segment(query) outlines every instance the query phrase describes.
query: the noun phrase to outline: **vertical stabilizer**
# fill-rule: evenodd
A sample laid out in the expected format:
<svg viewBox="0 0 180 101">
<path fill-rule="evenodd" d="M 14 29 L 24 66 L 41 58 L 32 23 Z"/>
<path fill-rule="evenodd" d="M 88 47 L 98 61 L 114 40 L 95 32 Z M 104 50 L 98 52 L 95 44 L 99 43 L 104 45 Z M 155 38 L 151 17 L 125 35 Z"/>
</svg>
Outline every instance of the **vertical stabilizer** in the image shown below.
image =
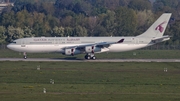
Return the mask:
<svg viewBox="0 0 180 101">
<path fill-rule="evenodd" d="M 142 34 L 136 37 L 152 37 L 150 38 L 155 37 L 162 37 L 168 24 L 169 20 L 171 16 L 171 13 L 165 13 L 161 15 L 153 24 L 152 26 L 151 24 L 151 26 L 147 31 Z"/>
</svg>

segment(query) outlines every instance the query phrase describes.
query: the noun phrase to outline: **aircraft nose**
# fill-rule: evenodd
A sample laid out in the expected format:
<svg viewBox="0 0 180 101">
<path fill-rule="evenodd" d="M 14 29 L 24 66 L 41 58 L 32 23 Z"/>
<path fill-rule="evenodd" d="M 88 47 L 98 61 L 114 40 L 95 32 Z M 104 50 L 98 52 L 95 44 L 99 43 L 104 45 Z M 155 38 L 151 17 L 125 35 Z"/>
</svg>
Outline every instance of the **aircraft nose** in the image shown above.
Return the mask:
<svg viewBox="0 0 180 101">
<path fill-rule="evenodd" d="M 8 44 L 7 47 L 8 49 L 12 49 L 12 45 L 10 44 Z"/>
</svg>

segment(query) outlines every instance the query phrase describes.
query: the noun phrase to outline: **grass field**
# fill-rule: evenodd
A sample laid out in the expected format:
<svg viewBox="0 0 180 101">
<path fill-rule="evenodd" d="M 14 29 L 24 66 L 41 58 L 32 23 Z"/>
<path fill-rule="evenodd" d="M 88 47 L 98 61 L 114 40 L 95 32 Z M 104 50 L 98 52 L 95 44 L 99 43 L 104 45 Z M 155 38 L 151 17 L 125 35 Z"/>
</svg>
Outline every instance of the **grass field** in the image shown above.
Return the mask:
<svg viewBox="0 0 180 101">
<path fill-rule="evenodd" d="M 117 63 L 101 63 L 81 62 L 77 63 L 71 62 L 10 62 L 0 62 L 0 101 L 56 101 L 180 101 L 180 63 Z M 54 80 L 56 84 L 50 84 L 50 79 Z M 45 95 L 43 92 L 43 88 L 46 88 L 47 93 Z M 167 68 L 168 72 L 164 72 L 164 68 Z M 36 69 L 40 66 L 40 70 Z"/>
<path fill-rule="evenodd" d="M 128 58 L 135 59 L 133 58 L 137 59 L 136 58 L 142 59 L 146 58 L 151 59 L 160 59 L 158 58 L 165 59 L 175 59 L 180 58 L 180 50 L 136 50 L 134 51 L 125 52 L 119 53 L 106 53 L 96 54 L 96 57 L 100 59 L 115 59 L 113 58 L 120 59 L 118 58 L 122 59 L 126 59 Z M 86 54 L 82 54 L 73 56 L 65 56 L 59 53 L 40 53 L 36 54 L 34 53 L 32 54 L 28 53 L 28 58 L 67 58 L 80 59 L 84 59 L 84 55 Z M 22 58 L 23 56 L 23 54 L 21 53 L 15 52 L 8 49 L 0 49 L 0 58 Z"/>
</svg>

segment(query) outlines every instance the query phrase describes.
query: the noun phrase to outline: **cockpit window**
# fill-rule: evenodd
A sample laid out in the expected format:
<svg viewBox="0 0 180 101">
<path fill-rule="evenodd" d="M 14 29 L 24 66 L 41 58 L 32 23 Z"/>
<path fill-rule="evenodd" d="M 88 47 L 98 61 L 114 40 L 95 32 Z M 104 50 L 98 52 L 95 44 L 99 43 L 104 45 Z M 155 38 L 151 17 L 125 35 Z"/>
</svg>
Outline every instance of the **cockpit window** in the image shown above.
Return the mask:
<svg viewBox="0 0 180 101">
<path fill-rule="evenodd" d="M 16 42 L 14 40 L 12 43 L 16 44 Z"/>
</svg>

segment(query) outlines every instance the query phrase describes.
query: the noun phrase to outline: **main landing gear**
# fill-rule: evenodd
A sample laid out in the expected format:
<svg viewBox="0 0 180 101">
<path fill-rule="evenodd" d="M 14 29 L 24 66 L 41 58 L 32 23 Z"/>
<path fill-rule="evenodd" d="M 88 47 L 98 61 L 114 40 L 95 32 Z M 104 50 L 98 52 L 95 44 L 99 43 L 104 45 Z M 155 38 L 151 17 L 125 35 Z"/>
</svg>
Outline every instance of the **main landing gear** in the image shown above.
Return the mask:
<svg viewBox="0 0 180 101">
<path fill-rule="evenodd" d="M 97 59 L 96 58 L 94 54 L 92 53 L 87 53 L 84 58 L 88 60 L 92 59 L 93 60 Z"/>
<path fill-rule="evenodd" d="M 24 59 L 27 59 L 27 55 L 25 51 L 23 54 L 24 55 Z"/>
</svg>

